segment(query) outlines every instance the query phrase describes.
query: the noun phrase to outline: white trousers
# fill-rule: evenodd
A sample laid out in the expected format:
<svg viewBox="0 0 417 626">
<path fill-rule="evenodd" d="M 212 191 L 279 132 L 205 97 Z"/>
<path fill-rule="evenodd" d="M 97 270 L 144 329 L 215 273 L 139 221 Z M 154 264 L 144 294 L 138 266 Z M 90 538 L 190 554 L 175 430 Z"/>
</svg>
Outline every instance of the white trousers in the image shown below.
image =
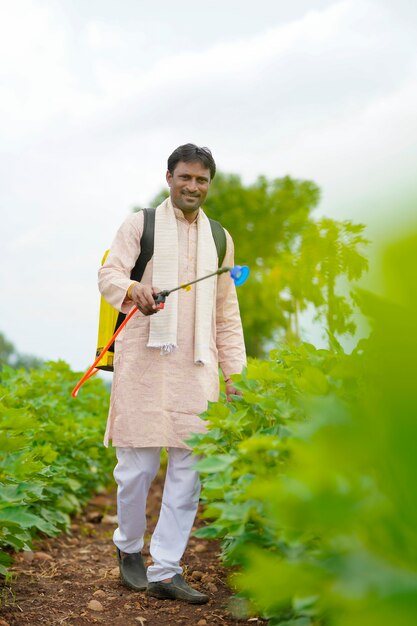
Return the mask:
<svg viewBox="0 0 417 626">
<path fill-rule="evenodd" d="M 151 540 L 150 551 L 153 563 L 147 570 L 148 581 L 152 582 L 170 578 L 183 571 L 179 564 L 184 553 L 195 518 L 198 506 L 200 490 L 199 473 L 192 468 L 198 459 L 190 450 L 178 448 L 168 448 L 168 463 L 159 518 Z M 156 447 L 140 448 L 125 448 L 117 447 L 116 452 L 118 461 L 114 471 L 114 476 L 117 483 L 118 528 L 114 532 L 113 541 L 120 550 L 127 553 L 141 552 L 144 544 L 144 535 L 146 528 L 146 501 L 150 486 L 159 469 L 161 448 Z"/>
</svg>

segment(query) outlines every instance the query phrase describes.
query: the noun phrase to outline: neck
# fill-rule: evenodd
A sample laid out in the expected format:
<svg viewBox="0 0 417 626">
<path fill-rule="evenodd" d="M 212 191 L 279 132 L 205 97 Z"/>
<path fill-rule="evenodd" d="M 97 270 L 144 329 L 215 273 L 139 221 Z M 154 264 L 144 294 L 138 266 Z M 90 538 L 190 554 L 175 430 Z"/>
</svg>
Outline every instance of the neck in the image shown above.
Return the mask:
<svg viewBox="0 0 417 626">
<path fill-rule="evenodd" d="M 192 223 L 197 217 L 200 207 L 194 211 L 190 212 L 183 211 L 183 210 L 178 207 L 177 206 L 172 200 L 172 198 L 171 197 L 171 202 L 173 207 L 174 207 L 182 212 L 185 219 L 190 223 Z"/>
<path fill-rule="evenodd" d="M 190 212 L 186 212 L 182 211 L 184 218 L 190 223 L 192 223 L 196 218 L 198 214 L 199 209 L 195 210 L 197 211 Z"/>
</svg>

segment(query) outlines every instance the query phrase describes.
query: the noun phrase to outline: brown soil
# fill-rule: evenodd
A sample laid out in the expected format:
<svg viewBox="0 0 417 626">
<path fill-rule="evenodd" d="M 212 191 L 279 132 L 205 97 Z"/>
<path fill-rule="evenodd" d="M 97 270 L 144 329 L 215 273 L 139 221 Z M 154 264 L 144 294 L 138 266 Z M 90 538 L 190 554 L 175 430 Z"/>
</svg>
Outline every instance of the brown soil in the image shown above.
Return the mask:
<svg viewBox="0 0 417 626">
<path fill-rule="evenodd" d="M 236 619 L 229 610 L 232 593 L 227 585 L 227 572 L 221 565 L 219 559 L 219 543 L 212 541 L 205 541 L 191 537 L 182 563 L 187 581 L 196 588 L 207 593 L 211 597 L 207 605 L 197 606 L 178 601 L 160 600 L 148 596 L 143 592 L 133 592 L 120 583 L 112 535 L 115 525 L 116 506 L 115 492 L 95 496 L 81 516 L 74 518 L 70 533 L 54 538 L 47 538 L 36 542 L 34 553 L 19 553 L 12 569 L 13 579 L 11 584 L 0 589 L 0 626 L 57 626 L 63 624 L 67 626 L 84 626 L 92 624 L 103 624 L 107 626 L 210 626 L 219 625 L 228 626 L 246 623 L 257 624 L 266 623 L 256 618 Z M 159 476 L 152 487 L 148 500 L 148 527 L 151 531 L 155 525 L 159 511 L 163 480 L 163 476 Z M 143 552 L 149 560 L 148 541 Z M 197 526 L 202 524 L 197 520 Z"/>
</svg>

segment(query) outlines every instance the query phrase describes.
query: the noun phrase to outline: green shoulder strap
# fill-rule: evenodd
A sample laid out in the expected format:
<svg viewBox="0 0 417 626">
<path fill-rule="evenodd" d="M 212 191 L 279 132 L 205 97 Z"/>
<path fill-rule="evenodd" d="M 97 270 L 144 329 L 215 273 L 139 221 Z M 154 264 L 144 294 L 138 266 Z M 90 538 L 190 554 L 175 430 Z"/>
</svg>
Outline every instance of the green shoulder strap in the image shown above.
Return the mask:
<svg viewBox="0 0 417 626">
<path fill-rule="evenodd" d="M 143 231 L 140 242 L 141 247 L 141 251 L 133 269 L 132 268 L 130 279 L 140 282 L 146 267 L 153 255 L 154 247 L 155 215 L 155 208 L 143 208 L 144 220 Z"/>
<path fill-rule="evenodd" d="M 223 263 L 226 252 L 226 248 L 227 244 L 225 231 L 222 225 L 217 221 L 209 218 L 211 228 L 214 241 L 216 246 L 218 259 L 218 266 L 221 267 Z"/>
<path fill-rule="evenodd" d="M 137 260 L 131 272 L 130 279 L 140 282 L 147 264 L 153 256 L 154 242 L 155 213 L 155 209 L 143 209 L 144 217 L 144 225 L 140 243 L 141 243 L 141 251 Z M 119 312 L 115 325 L 114 332 L 117 330 L 124 320 L 126 316 L 126 314 Z M 114 352 L 114 342 L 109 350 Z"/>
</svg>

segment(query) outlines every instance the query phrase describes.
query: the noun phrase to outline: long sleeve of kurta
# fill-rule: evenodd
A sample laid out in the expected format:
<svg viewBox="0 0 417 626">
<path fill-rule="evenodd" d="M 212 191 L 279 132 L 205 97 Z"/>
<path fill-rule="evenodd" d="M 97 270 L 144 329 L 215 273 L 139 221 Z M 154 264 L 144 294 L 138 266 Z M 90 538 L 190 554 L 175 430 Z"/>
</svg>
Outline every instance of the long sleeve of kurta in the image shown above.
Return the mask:
<svg viewBox="0 0 417 626">
<path fill-rule="evenodd" d="M 140 212 L 130 215 L 119 228 L 113 241 L 108 255 L 105 262 L 98 272 L 98 284 L 100 292 L 107 302 L 120 311 L 126 313 L 132 308 L 132 301 L 126 297 L 127 290 L 132 283 L 130 276 L 132 270 L 140 253 L 140 241 L 143 231 L 144 220 L 142 210 Z"/>
</svg>

